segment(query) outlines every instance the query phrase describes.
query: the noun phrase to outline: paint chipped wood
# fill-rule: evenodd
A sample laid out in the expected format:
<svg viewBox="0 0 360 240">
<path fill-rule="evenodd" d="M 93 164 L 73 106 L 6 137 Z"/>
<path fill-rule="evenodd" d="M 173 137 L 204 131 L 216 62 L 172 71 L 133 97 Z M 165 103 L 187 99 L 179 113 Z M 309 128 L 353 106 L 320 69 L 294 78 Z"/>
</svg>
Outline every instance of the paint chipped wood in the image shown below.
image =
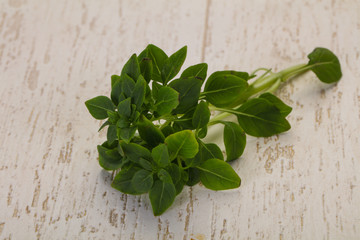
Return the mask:
<svg viewBox="0 0 360 240">
<path fill-rule="evenodd" d="M 360 180 L 358 176 L 360 171 L 360 47 L 360 4 L 357 0 L 341 1 L 313 1 L 309 0 L 281 1 L 215 1 L 211 0 L 189 1 L 106 1 L 61 1 L 9 0 L 0 2 L 0 70 L 1 74 L 0 123 L 0 239 L 192 239 L 196 240 L 215 239 L 360 239 Z M 329 86 L 318 82 L 315 76 L 309 73 L 291 81 L 276 93 L 294 108 L 289 117 L 292 129 L 287 133 L 263 139 L 249 138 L 244 155 L 232 165 L 242 178 L 242 185 L 239 189 L 214 193 L 200 185 L 184 189 L 167 212 L 159 217 L 153 217 L 150 202 L 146 196 L 126 196 L 109 187 L 114 174 L 102 170 L 98 167 L 96 146 L 105 139 L 106 133 L 96 131 L 101 124 L 90 117 L 83 102 L 92 97 L 109 93 L 111 75 L 119 72 L 129 56 L 145 47 L 149 43 L 155 43 L 170 53 L 188 44 L 188 58 L 185 65 L 189 66 L 203 61 L 209 63 L 209 72 L 224 69 L 251 71 L 258 67 L 271 67 L 274 71 L 304 61 L 307 53 L 317 46 L 329 47 L 340 57 L 344 77 L 338 84 Z"/>
</svg>

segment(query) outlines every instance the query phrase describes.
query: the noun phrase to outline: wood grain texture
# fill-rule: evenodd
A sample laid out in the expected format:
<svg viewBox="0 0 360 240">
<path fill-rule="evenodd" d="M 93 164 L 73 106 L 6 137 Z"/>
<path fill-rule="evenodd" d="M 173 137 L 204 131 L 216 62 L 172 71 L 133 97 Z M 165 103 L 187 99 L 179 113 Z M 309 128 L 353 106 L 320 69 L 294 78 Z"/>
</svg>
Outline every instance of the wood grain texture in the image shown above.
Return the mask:
<svg viewBox="0 0 360 240">
<path fill-rule="evenodd" d="M 210 1 L 129 1 L 70 1 L 9 0 L 0 2 L 0 195 L 0 239 L 270 239 L 360 239 L 360 233 L 360 80 L 360 2 L 355 0 L 339 1 L 286 0 L 282 1 Z M 228 69 L 251 71 L 260 66 L 271 67 L 276 70 L 306 61 L 306 56 L 316 45 L 330 48 L 338 55 L 342 64 L 343 78 L 338 84 L 329 86 L 319 82 L 313 74 L 306 74 L 285 85 L 277 94 L 294 108 L 289 118 L 292 127 L 288 133 L 264 139 L 249 138 L 244 155 L 232 164 L 243 180 L 240 189 L 215 193 L 200 186 L 185 189 L 177 198 L 173 206 L 160 217 L 154 217 L 147 196 L 127 196 L 110 188 L 111 174 L 100 169 L 97 162 L 96 145 L 105 140 L 105 135 L 96 131 L 101 124 L 90 117 L 84 105 L 85 100 L 98 95 L 109 95 L 110 75 L 118 73 L 128 57 L 144 48 L 149 42 L 158 45 L 170 53 L 188 44 L 187 66 L 203 61 L 209 63 L 209 71 Z"/>
</svg>

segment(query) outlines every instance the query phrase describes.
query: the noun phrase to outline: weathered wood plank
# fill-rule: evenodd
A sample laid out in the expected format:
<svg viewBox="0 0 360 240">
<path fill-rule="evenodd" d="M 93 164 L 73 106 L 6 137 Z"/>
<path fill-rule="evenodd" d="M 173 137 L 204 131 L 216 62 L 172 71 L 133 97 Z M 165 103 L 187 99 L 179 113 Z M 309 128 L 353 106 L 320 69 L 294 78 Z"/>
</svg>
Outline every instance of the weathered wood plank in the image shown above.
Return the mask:
<svg viewBox="0 0 360 240">
<path fill-rule="evenodd" d="M 1 74 L 0 125 L 0 239 L 263 239 L 360 239 L 360 193 L 359 189 L 360 155 L 359 141 L 360 123 L 360 86 L 359 81 L 360 4 L 356 1 L 209 1 L 52 1 L 11 0 L 0 2 L 0 70 Z M 154 217 L 147 196 L 125 196 L 110 187 L 111 174 L 101 170 L 97 163 L 96 145 L 102 142 L 105 136 L 95 130 L 101 125 L 89 116 L 82 102 L 96 95 L 108 95 L 111 74 L 118 73 L 126 60 L 134 51 L 138 52 L 150 42 L 160 46 L 170 53 L 188 44 L 187 66 L 202 61 L 209 63 L 209 71 L 224 69 L 237 69 L 249 71 L 261 66 L 278 69 L 304 61 L 307 53 L 317 46 L 327 47 L 335 51 L 341 60 L 344 76 L 342 81 L 335 86 L 326 86 L 318 82 L 312 74 L 307 74 L 287 84 L 278 94 L 294 108 L 289 118 L 293 128 L 287 133 L 265 139 L 249 138 L 244 155 L 232 164 L 242 178 L 242 188 L 224 192 L 212 192 L 200 186 L 186 189 L 176 200 L 173 206 L 162 217 Z"/>
</svg>

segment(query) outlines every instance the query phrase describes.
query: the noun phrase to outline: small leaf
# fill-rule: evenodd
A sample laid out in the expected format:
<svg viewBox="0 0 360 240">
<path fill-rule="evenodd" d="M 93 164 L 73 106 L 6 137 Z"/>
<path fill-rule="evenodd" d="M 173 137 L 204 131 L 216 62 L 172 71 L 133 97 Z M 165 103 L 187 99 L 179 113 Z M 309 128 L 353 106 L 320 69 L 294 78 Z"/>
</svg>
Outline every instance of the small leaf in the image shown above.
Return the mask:
<svg viewBox="0 0 360 240">
<path fill-rule="evenodd" d="M 107 134 L 107 140 L 110 144 L 113 143 L 116 139 L 117 141 L 117 130 L 115 125 L 111 125 L 108 127 Z"/>
<path fill-rule="evenodd" d="M 319 79 L 321 81 L 325 83 L 333 83 L 338 81 L 341 79 L 342 75 L 340 63 L 336 55 L 329 50 L 325 48 L 315 48 L 308 56 L 309 60 L 308 65 L 312 67 L 311 69 L 316 75 Z"/>
<path fill-rule="evenodd" d="M 135 82 L 131 77 L 126 74 L 122 74 L 124 75 L 121 75 L 121 81 L 120 79 L 121 89 L 122 93 L 126 96 L 124 97 L 131 97 L 135 86 Z"/>
<path fill-rule="evenodd" d="M 117 109 L 118 107 L 118 113 L 123 116 L 128 117 L 132 116 L 131 115 L 131 99 L 130 97 L 126 99 L 119 103 Z"/>
<path fill-rule="evenodd" d="M 175 90 L 169 87 L 163 86 L 165 87 L 162 87 L 158 90 L 157 95 L 155 99 L 156 100 L 155 105 L 155 111 L 161 116 L 166 114 L 171 113 L 172 110 L 178 106 L 179 102 L 179 93 Z"/>
<path fill-rule="evenodd" d="M 166 145 L 167 144 L 168 148 L 171 153 L 171 159 L 173 159 L 177 156 L 181 156 L 185 158 L 191 158 L 195 156 L 198 151 L 198 144 L 196 140 L 195 136 L 192 131 L 188 130 L 182 130 L 184 131 L 177 132 L 173 134 L 168 136 L 165 140 Z"/>
<path fill-rule="evenodd" d="M 143 76 L 147 83 L 149 83 L 150 82 L 153 70 L 153 66 L 152 61 L 150 57 L 148 52 L 148 48 L 146 48 L 138 57 L 139 66 L 140 66 L 141 75 Z"/>
<path fill-rule="evenodd" d="M 131 161 L 139 164 L 141 158 L 142 158 L 150 160 L 151 159 L 151 155 L 150 151 L 146 148 L 138 144 L 134 143 L 127 143 L 120 141 L 120 146 L 125 156 Z"/>
<path fill-rule="evenodd" d="M 110 123 L 109 121 L 105 121 L 101 126 L 98 131 L 99 132 L 105 127 L 111 124 Z"/>
<path fill-rule="evenodd" d="M 208 66 L 206 63 L 202 63 L 195 65 L 191 66 L 184 70 L 180 77 L 181 79 L 186 78 L 193 77 L 202 80 L 203 82 L 206 78 Z"/>
<path fill-rule="evenodd" d="M 158 145 L 159 144 L 164 142 L 165 137 L 159 128 L 158 128 L 150 121 L 143 115 L 141 115 L 138 124 L 138 131 L 141 138 L 146 141 L 149 146 L 154 147 Z"/>
<path fill-rule="evenodd" d="M 151 44 L 147 46 L 148 51 L 148 55 L 149 57 L 152 61 L 152 78 L 153 80 L 158 82 L 162 82 L 161 72 L 163 68 L 164 64 L 164 63 L 168 57 L 165 53 L 163 53 L 165 52 L 156 46 Z"/>
<path fill-rule="evenodd" d="M 116 83 L 120 81 L 120 76 L 118 75 L 112 75 L 111 78 L 111 88 L 113 88 Z"/>
<path fill-rule="evenodd" d="M 192 121 L 192 125 L 193 125 L 195 129 L 199 129 L 207 125 L 210 119 L 210 111 L 206 102 L 202 101 L 197 105 L 197 106 L 193 115 Z"/>
<path fill-rule="evenodd" d="M 212 74 L 207 81 L 204 90 L 206 97 L 207 101 L 208 101 L 215 106 L 219 107 L 223 107 L 231 104 L 247 89 L 248 85 L 247 81 L 234 75 L 217 75 Z"/>
<path fill-rule="evenodd" d="M 176 190 L 174 184 L 170 182 L 164 182 L 160 180 L 156 180 L 151 189 L 149 193 L 149 196 L 153 211 L 154 215 L 157 216 L 161 215 L 164 212 L 172 205 L 176 196 Z"/>
<path fill-rule="evenodd" d="M 179 94 L 179 104 L 175 110 L 174 109 L 174 113 L 178 114 L 182 114 L 187 112 L 188 111 L 192 108 L 196 106 L 198 101 L 202 84 L 202 81 L 198 79 L 194 78 L 188 78 L 184 79 L 177 79 L 172 81 L 169 85 L 172 88 L 176 90 Z"/>
<path fill-rule="evenodd" d="M 132 185 L 132 180 L 137 171 L 141 170 L 140 169 L 140 168 L 135 167 L 132 167 L 128 168 L 123 168 L 115 177 L 111 185 L 114 188 L 124 193 L 128 194 L 137 195 L 142 194 L 142 192 L 138 191 L 135 189 L 133 183 Z"/>
<path fill-rule="evenodd" d="M 151 188 L 153 184 L 153 177 L 151 172 L 143 169 L 141 169 L 135 173 L 131 181 L 131 183 L 135 190 L 140 193 L 144 193 L 148 192 Z"/>
<path fill-rule="evenodd" d="M 245 148 L 246 144 L 246 137 L 245 133 L 238 124 L 231 122 L 223 122 L 224 126 L 224 136 L 223 134 L 225 148 L 226 150 L 227 160 L 225 161 L 231 161 L 236 159 L 240 157 L 242 154 Z"/>
<path fill-rule="evenodd" d="M 272 103 L 267 100 L 263 98 L 254 98 L 256 99 L 251 99 L 244 103 L 237 111 L 239 112 L 237 116 L 239 124 L 246 133 L 252 136 L 259 137 L 267 137 L 284 132 L 290 129 L 290 124 L 284 117 L 278 109 Z"/>
<path fill-rule="evenodd" d="M 169 155 L 167 146 L 164 144 L 159 144 L 159 145 L 152 149 L 152 153 L 151 154 L 153 159 L 158 165 L 158 166 L 163 168 L 164 167 L 168 166 L 170 163 Z"/>
<path fill-rule="evenodd" d="M 287 105 L 281 100 L 274 95 L 270 93 L 266 92 L 268 93 L 263 93 L 263 94 L 259 96 L 259 98 L 263 98 L 267 100 L 273 104 L 279 110 L 281 115 L 284 117 L 288 116 L 291 113 L 292 109 L 291 107 Z"/>
<path fill-rule="evenodd" d="M 145 80 L 142 76 L 143 75 L 139 75 L 139 76 L 134 87 L 132 94 L 133 103 L 136 105 L 136 109 L 140 109 L 144 101 L 145 97 L 146 88 L 147 84 Z"/>
<path fill-rule="evenodd" d="M 178 183 L 181 179 L 181 174 L 179 166 L 177 164 L 171 163 L 170 165 L 166 167 L 166 171 L 170 174 L 172 181 L 174 184 Z"/>
<path fill-rule="evenodd" d="M 217 159 L 209 159 L 197 167 L 200 171 L 200 178 L 202 183 L 206 188 L 217 191 L 218 190 L 224 190 L 231 189 L 239 187 L 241 182 L 240 178 L 229 164 L 221 160 Z"/>
<path fill-rule="evenodd" d="M 102 146 L 98 145 L 97 148 L 99 155 L 99 162 L 100 166 L 106 170 L 115 170 L 121 167 L 122 165 L 122 158 L 116 149 L 109 149 L 104 146 L 104 143 Z"/>
<path fill-rule="evenodd" d="M 107 111 L 114 111 L 115 109 L 115 107 L 111 100 L 108 97 L 104 96 L 99 96 L 97 97 L 96 97 L 86 101 L 85 104 L 87 108 L 90 113 L 94 118 L 99 120 L 106 119 L 108 116 Z"/>
<path fill-rule="evenodd" d="M 120 118 L 121 116 L 117 113 L 119 112 L 113 111 L 107 111 L 108 118 L 108 122 L 111 124 L 115 125 Z"/>
<path fill-rule="evenodd" d="M 123 140 L 128 143 L 130 142 L 130 141 L 134 136 L 136 131 L 136 127 L 132 126 L 133 127 L 119 128 L 117 130 L 117 135 L 119 139 Z"/>
<path fill-rule="evenodd" d="M 187 51 L 187 47 L 185 46 L 173 54 L 167 59 L 165 60 L 164 65 L 161 72 L 162 82 L 165 84 L 170 80 L 174 78 L 180 70 L 185 60 Z"/>
<path fill-rule="evenodd" d="M 135 55 L 137 54 L 133 54 L 128 61 L 124 66 L 122 70 L 121 75 L 127 74 L 127 75 L 135 81 L 137 80 L 140 74 L 140 68 L 137 56 Z"/>
</svg>

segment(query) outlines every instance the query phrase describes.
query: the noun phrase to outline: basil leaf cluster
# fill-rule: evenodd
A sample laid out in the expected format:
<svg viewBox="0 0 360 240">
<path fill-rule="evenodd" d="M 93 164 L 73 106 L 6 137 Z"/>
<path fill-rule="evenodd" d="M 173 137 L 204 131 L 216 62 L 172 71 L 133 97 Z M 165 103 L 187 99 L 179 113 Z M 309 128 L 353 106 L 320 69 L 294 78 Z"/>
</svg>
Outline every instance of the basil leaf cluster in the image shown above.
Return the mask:
<svg viewBox="0 0 360 240">
<path fill-rule="evenodd" d="M 126 194 L 138 195 L 148 193 L 154 215 L 161 215 L 171 206 L 175 198 L 183 189 L 185 185 L 192 186 L 201 182 L 206 188 L 217 191 L 238 188 L 241 183 L 241 179 L 228 162 L 237 159 L 243 154 L 246 144 L 246 135 L 258 137 L 267 137 L 287 131 L 291 128 L 287 118 L 292 108 L 271 93 L 278 87 L 279 83 L 306 71 L 311 70 L 325 83 L 337 82 L 342 76 L 339 60 L 329 49 L 317 48 L 310 54 L 308 63 L 292 67 L 273 74 L 270 69 L 255 80 L 255 74 L 263 68 L 250 73 L 238 71 L 218 71 L 213 73 L 206 79 L 208 66 L 205 62 L 188 67 L 176 79 L 185 60 L 187 52 L 186 46 L 169 56 L 157 46 L 150 44 L 138 55 L 133 54 L 121 70 L 121 74 L 111 76 L 111 89 L 110 96 L 98 96 L 85 102 L 87 109 L 95 119 L 105 120 L 99 131 L 107 126 L 107 141 L 97 146 L 100 166 L 106 170 L 117 172 L 110 186 Z M 225 147 L 225 157 L 219 146 L 204 140 L 211 125 L 223 124 L 223 139 Z M 237 119 L 236 123 L 225 119 L 229 115 L 235 115 Z M 218 114 L 212 117 L 212 111 Z"/>
</svg>

